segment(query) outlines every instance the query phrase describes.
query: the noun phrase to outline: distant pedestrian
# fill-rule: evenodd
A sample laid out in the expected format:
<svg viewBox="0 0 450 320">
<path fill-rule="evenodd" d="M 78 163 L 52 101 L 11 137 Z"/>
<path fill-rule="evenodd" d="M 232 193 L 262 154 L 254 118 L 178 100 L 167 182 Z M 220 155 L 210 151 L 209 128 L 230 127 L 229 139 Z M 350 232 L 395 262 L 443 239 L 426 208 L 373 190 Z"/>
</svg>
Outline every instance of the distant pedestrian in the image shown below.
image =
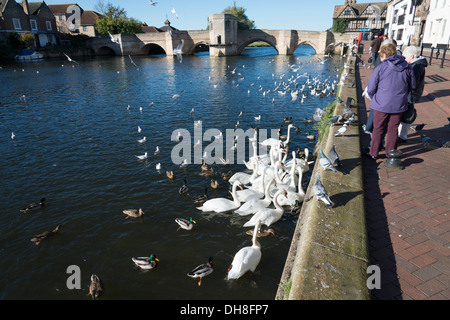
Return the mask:
<svg viewBox="0 0 450 320">
<path fill-rule="evenodd" d="M 403 55 L 405 59 L 410 65 L 413 71 L 415 78 L 416 84 L 416 88 L 409 93 L 408 98 L 408 103 L 413 104 L 417 103 L 420 99 L 422 95 L 424 89 L 425 77 L 425 69 L 428 65 L 427 60 L 419 55 L 419 49 L 415 46 L 407 46 L 403 51 Z M 410 124 L 401 122 L 399 126 L 398 133 L 399 142 L 407 142 L 408 132 Z"/>
<path fill-rule="evenodd" d="M 379 50 L 381 46 L 382 40 L 379 36 L 379 34 L 375 34 L 373 39 L 370 45 L 370 49 L 369 49 L 371 53 L 372 63 L 373 66 L 376 67 L 375 63 L 377 58 L 379 54 Z"/>
<path fill-rule="evenodd" d="M 373 126 L 372 141 L 369 153 L 364 154 L 374 159 L 378 156 L 384 133 L 387 127 L 387 136 L 385 146 L 386 152 L 397 149 L 398 126 L 403 112 L 407 110 L 408 104 L 408 93 L 413 89 L 417 89 L 413 72 L 403 56 L 396 55 L 397 48 L 394 44 L 390 43 L 385 45 L 381 46 L 380 51 L 381 63 L 372 73 L 367 86 L 367 93 L 371 100 L 370 107 L 373 111 Z"/>
</svg>

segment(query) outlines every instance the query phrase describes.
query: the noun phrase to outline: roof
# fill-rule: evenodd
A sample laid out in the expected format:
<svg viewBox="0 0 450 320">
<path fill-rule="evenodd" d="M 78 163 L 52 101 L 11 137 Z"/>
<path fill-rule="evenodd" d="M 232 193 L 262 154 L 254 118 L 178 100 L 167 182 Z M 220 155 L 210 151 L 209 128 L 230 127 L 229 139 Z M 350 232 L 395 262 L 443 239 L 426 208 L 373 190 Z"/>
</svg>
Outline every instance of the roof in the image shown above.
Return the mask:
<svg viewBox="0 0 450 320">
<path fill-rule="evenodd" d="M 71 6 L 76 5 L 81 8 L 78 4 L 74 3 L 70 3 L 72 4 L 63 4 L 47 5 L 54 15 L 55 14 L 59 15 L 64 14 L 66 14 L 67 10 L 67 8 Z"/>
<path fill-rule="evenodd" d="M 84 10 L 81 16 L 81 25 L 95 25 L 95 24 L 97 20 L 103 16 L 99 13 L 91 10 L 86 10 L 85 12 Z"/>
<path fill-rule="evenodd" d="M 143 32 L 146 33 L 157 32 L 161 32 L 161 30 L 160 29 L 153 26 L 142 25 L 141 27 Z"/>
<path fill-rule="evenodd" d="M 341 13 L 348 7 L 350 7 L 354 12 L 357 16 L 361 15 L 367 8 L 370 5 L 377 7 L 381 10 L 380 11 L 381 13 L 386 6 L 387 6 L 387 2 L 376 2 L 372 3 L 359 3 L 361 4 L 355 3 L 349 3 L 345 5 L 336 5 L 334 10 L 333 17 L 334 19 L 338 18 Z"/>
</svg>

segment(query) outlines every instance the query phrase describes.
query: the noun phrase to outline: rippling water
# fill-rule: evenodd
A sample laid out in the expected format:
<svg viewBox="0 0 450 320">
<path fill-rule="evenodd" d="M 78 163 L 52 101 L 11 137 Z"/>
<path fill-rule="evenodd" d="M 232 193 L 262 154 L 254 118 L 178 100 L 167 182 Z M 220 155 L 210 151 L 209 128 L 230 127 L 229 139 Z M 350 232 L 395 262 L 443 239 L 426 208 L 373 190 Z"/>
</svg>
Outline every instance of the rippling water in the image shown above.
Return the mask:
<svg viewBox="0 0 450 320">
<path fill-rule="evenodd" d="M 311 48 L 305 47 L 292 56 L 278 56 L 273 48 L 248 48 L 242 56 L 214 58 L 204 54 L 184 57 L 181 64 L 175 57 L 133 57 L 139 68 L 132 66 L 128 57 L 116 57 L 81 61 L 73 66 L 66 61 L 47 61 L 35 63 L 4 65 L 0 73 L 1 88 L 0 95 L 1 209 L 0 224 L 0 299 L 86 299 L 91 273 L 98 274 L 105 284 L 105 293 L 102 299 L 274 299 L 297 220 L 288 211 L 274 226 L 275 236 L 260 239 L 262 250 L 262 259 L 254 275 L 248 274 L 236 281 L 226 281 L 227 270 L 237 250 L 252 243 L 242 226 L 249 218 L 232 213 L 216 214 L 200 212 L 190 198 L 177 194 L 183 179 L 187 179 L 191 196 L 201 194 L 211 181 L 199 175 L 201 166 L 193 164 L 182 170 L 171 162 L 171 150 L 177 144 L 171 140 L 172 132 L 179 127 L 193 132 L 193 120 L 203 120 L 203 128 L 234 129 L 237 119 L 245 130 L 254 124 L 266 129 L 278 128 L 285 116 L 292 117 L 303 132 L 297 135 L 292 131 L 291 151 L 299 147 L 313 149 L 315 143 L 305 139 L 304 131 L 314 132 L 313 126 L 302 122 L 318 108 L 326 106 L 335 97 L 308 97 L 302 105 L 299 100 L 292 102 L 289 93 L 285 97 L 273 92 L 265 97 L 257 90 L 260 85 L 265 90 L 275 88 L 274 83 L 305 72 L 321 79 L 336 79 L 339 58 L 331 59 L 320 65 L 312 55 Z M 230 185 L 218 176 L 225 171 L 244 171 L 245 165 L 235 164 L 230 166 L 214 165 L 221 186 L 216 192 L 209 188 L 210 197 L 229 197 Z M 207 262 L 209 255 L 214 258 L 214 272 L 203 280 L 201 287 L 186 274 L 199 264 Z M 135 256 L 149 256 L 152 252 L 160 259 L 159 267 L 149 271 L 138 269 L 130 259 Z M 67 267 L 75 264 L 81 269 L 81 290 L 67 288 Z M 35 235 L 54 228 L 58 224 L 64 225 L 58 234 L 36 246 L 29 240 Z M 43 197 L 48 200 L 45 209 L 31 213 L 18 213 L 22 207 Z M 192 231 L 177 230 L 176 217 L 192 217 L 198 222 Z M 143 218 L 126 219 L 121 210 L 142 207 L 146 214 Z M 165 170 L 174 170 L 177 178 L 172 182 L 166 178 Z M 147 151 L 151 155 L 148 160 L 140 161 L 135 157 Z M 295 73 L 288 67 L 294 63 L 302 67 Z M 161 155 L 152 155 L 157 145 L 161 148 Z M 154 169 L 157 162 L 162 164 L 161 174 Z M 136 141 L 143 136 L 148 138 L 144 145 Z M 309 176 L 304 174 L 303 187 L 307 187 Z M 255 123 L 254 117 L 262 114 L 261 123 Z M 18 99 L 22 94 L 26 94 L 26 103 Z M 183 90 L 178 100 L 171 96 Z M 234 68 L 242 75 L 230 74 Z M 138 125 L 144 130 L 140 135 L 137 131 Z M 11 131 L 18 137 L 12 141 Z M 237 118 L 241 110 L 244 117 Z M 194 107 L 194 115 L 188 113 Z"/>
</svg>

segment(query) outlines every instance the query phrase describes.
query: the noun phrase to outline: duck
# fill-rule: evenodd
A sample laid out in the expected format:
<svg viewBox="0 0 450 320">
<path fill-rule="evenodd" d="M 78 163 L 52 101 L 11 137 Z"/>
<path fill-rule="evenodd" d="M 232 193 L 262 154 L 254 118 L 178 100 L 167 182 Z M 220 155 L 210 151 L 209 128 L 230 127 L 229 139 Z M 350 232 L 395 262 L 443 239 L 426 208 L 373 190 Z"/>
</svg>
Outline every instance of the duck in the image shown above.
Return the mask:
<svg viewBox="0 0 450 320">
<path fill-rule="evenodd" d="M 212 167 L 210 167 L 210 169 L 206 171 L 201 172 L 200 175 L 206 177 L 208 177 L 214 174 L 214 168 Z"/>
<path fill-rule="evenodd" d="M 89 293 L 86 295 L 88 296 L 90 295 L 94 301 L 95 300 L 96 300 L 103 294 L 104 290 L 104 286 L 102 281 L 96 274 L 92 274 L 90 280 L 91 278 L 91 282 L 89 288 Z"/>
<path fill-rule="evenodd" d="M 183 194 L 188 192 L 187 182 L 184 178 L 183 183 L 179 190 L 179 194 Z"/>
<path fill-rule="evenodd" d="M 127 215 L 126 219 L 129 219 L 127 218 L 131 217 L 135 218 L 140 217 L 144 215 L 144 211 L 140 208 L 138 209 L 129 209 L 123 210 L 123 213 Z"/>
<path fill-rule="evenodd" d="M 33 238 L 30 240 L 36 244 L 34 245 L 39 245 L 43 240 L 47 239 L 52 236 L 56 234 L 62 226 L 63 225 L 59 224 L 51 231 L 46 231 L 42 233 L 37 235 Z"/>
<path fill-rule="evenodd" d="M 271 235 L 275 235 L 274 229 L 270 228 L 263 230 L 260 228 L 257 233 L 257 237 L 265 237 Z M 249 230 L 245 233 L 252 236 L 253 236 L 254 232 L 254 230 Z"/>
<path fill-rule="evenodd" d="M 22 209 L 21 208 L 20 212 L 25 213 L 43 208 L 45 205 L 46 198 L 41 198 L 39 203 L 33 203 L 28 205 Z"/>
<path fill-rule="evenodd" d="M 232 176 L 233 175 L 232 171 L 227 171 L 229 172 L 222 173 L 222 178 L 224 181 L 228 181 Z"/>
<path fill-rule="evenodd" d="M 202 164 L 201 168 L 202 172 L 204 171 L 208 171 L 209 169 L 208 165 L 206 164 L 205 160 L 202 160 Z"/>
<path fill-rule="evenodd" d="M 204 194 L 192 197 L 192 200 L 196 203 L 202 203 L 208 200 L 209 198 L 208 194 L 207 193 L 207 188 L 204 189 Z"/>
<path fill-rule="evenodd" d="M 236 209 L 241 205 L 237 197 L 236 190 L 238 186 L 242 189 L 242 185 L 241 185 L 240 181 L 235 181 L 232 188 L 232 194 L 233 200 L 225 198 L 216 198 L 208 200 L 201 206 L 196 208 L 204 212 L 209 212 L 213 211 L 218 213 L 230 211 Z"/>
<path fill-rule="evenodd" d="M 202 278 L 212 273 L 213 271 L 213 258 L 211 257 L 210 256 L 208 262 L 200 265 L 196 267 L 190 272 L 187 275 L 192 278 L 199 278 L 198 286 L 201 286 Z"/>
<path fill-rule="evenodd" d="M 212 189 L 218 189 L 219 187 L 219 182 L 218 184 L 217 180 L 211 180 L 211 181 L 210 185 Z"/>
<path fill-rule="evenodd" d="M 315 138 L 315 136 L 309 132 L 307 132 L 306 135 L 306 139 L 310 140 L 314 140 Z"/>
<path fill-rule="evenodd" d="M 299 200 L 296 200 L 294 205 L 291 205 L 291 211 L 290 211 L 292 215 L 296 215 L 300 214 L 302 208 L 301 203 Z"/>
<path fill-rule="evenodd" d="M 173 180 L 175 179 L 175 175 L 173 171 L 166 171 L 166 176 L 167 174 L 168 179 Z"/>
<path fill-rule="evenodd" d="M 242 226 L 246 227 L 255 226 L 259 223 L 269 226 L 279 220 L 282 216 L 284 212 L 283 208 L 280 205 L 277 199 L 280 194 L 287 197 L 287 193 L 285 189 L 280 189 L 274 194 L 273 201 L 275 208 L 266 208 L 260 209 L 252 216 L 253 217 Z"/>
<path fill-rule="evenodd" d="M 260 243 L 257 240 L 257 235 L 261 225 L 261 222 L 257 222 L 254 228 L 252 240 L 252 245 L 241 248 L 235 255 L 229 268 L 228 269 L 228 274 L 227 276 L 228 280 L 237 279 L 244 275 L 248 271 L 254 272 L 258 265 L 262 256 L 261 247 Z"/>
<path fill-rule="evenodd" d="M 179 226 L 180 227 L 176 230 L 179 231 L 180 228 L 187 230 L 192 230 L 193 227 L 196 222 L 195 221 L 191 216 L 188 221 L 188 219 L 180 218 L 176 218 L 175 221 Z"/>
<path fill-rule="evenodd" d="M 159 259 L 153 254 L 152 254 L 148 257 L 132 257 L 132 261 L 134 262 L 136 266 L 140 267 L 142 269 L 153 269 L 157 267 Z"/>
</svg>

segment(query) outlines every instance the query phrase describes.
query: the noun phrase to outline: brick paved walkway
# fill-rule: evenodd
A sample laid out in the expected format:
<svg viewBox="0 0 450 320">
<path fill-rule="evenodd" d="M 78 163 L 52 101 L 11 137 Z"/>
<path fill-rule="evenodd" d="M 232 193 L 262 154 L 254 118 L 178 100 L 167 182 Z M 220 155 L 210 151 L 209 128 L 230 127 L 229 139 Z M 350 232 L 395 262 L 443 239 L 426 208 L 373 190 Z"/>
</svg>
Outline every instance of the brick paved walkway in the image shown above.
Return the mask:
<svg viewBox="0 0 450 320">
<path fill-rule="evenodd" d="M 397 147 L 403 152 L 402 160 L 405 170 L 389 169 L 384 166 L 385 157 L 384 152 L 380 152 L 381 159 L 373 160 L 366 158 L 362 160 L 364 171 L 365 201 L 371 264 L 377 264 L 381 270 L 381 289 L 372 290 L 372 299 L 390 300 L 395 299 L 412 300 L 439 299 L 446 300 L 450 298 L 450 174 L 448 169 L 450 162 L 450 149 L 440 147 L 441 142 L 450 140 L 450 128 L 448 118 L 450 114 L 450 70 L 447 66 L 441 69 L 436 64 L 429 66 L 426 70 L 425 90 L 422 99 L 416 106 L 418 114 L 415 124 L 426 123 L 421 133 L 433 139 L 430 147 L 424 147 L 419 132 L 409 131 L 408 142 Z M 367 62 L 369 54 L 365 52 L 360 57 L 357 72 L 359 79 L 357 84 L 359 108 L 361 123 L 365 123 L 368 114 L 370 101 L 360 97 L 373 70 L 362 65 Z M 361 131 L 361 147 L 368 147 L 371 138 Z M 366 43 L 365 51 L 369 50 Z"/>
</svg>

